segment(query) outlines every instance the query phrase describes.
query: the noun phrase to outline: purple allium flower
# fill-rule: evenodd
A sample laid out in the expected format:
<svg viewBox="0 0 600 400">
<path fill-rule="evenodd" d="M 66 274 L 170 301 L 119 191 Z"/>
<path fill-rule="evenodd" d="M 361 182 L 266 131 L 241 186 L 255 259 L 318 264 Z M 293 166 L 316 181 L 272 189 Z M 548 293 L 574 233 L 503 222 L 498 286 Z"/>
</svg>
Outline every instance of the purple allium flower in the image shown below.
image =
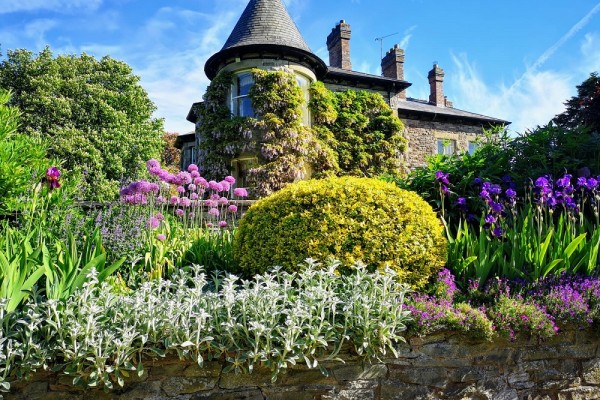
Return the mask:
<svg viewBox="0 0 600 400">
<path fill-rule="evenodd" d="M 188 186 L 188 190 L 191 191 L 196 191 L 197 187 L 195 184 L 189 184 Z"/>
<path fill-rule="evenodd" d="M 155 176 L 159 176 L 160 172 L 162 171 L 160 167 L 153 167 L 148 169 L 150 174 Z"/>
<path fill-rule="evenodd" d="M 46 178 L 49 185 L 51 189 L 55 189 L 60 187 L 61 185 L 59 181 L 61 174 L 59 170 L 56 166 L 51 166 L 53 167 L 48 168 L 46 172 Z"/>
<path fill-rule="evenodd" d="M 162 213 L 156 213 L 154 217 L 159 221 L 163 221 L 165 217 L 164 216 Z"/>
<path fill-rule="evenodd" d="M 510 199 L 514 199 L 516 196 L 517 195 L 516 191 L 511 188 L 510 188 L 505 191 L 506 197 L 508 197 Z"/>
<path fill-rule="evenodd" d="M 197 200 L 199 197 L 200 196 L 196 193 L 191 193 L 190 196 L 191 200 Z"/>
<path fill-rule="evenodd" d="M 218 206 L 218 201 L 212 199 L 208 199 L 204 201 L 204 203 L 207 207 L 211 207 L 213 208 Z"/>
<path fill-rule="evenodd" d="M 224 180 L 220 182 L 220 184 L 222 187 L 222 191 L 227 192 L 229 191 L 231 186 L 230 183 Z"/>
<path fill-rule="evenodd" d="M 234 193 L 235 196 L 242 197 L 248 197 L 248 193 L 246 189 L 244 188 L 236 188 L 233 193 Z"/>
<path fill-rule="evenodd" d="M 177 177 L 181 185 L 182 184 L 188 184 L 192 182 L 192 179 L 191 174 L 185 171 L 182 171 L 178 173 Z"/>
<path fill-rule="evenodd" d="M 152 169 L 160 169 L 160 162 L 154 159 L 149 159 L 151 160 L 148 160 L 146 165 L 149 172 Z"/>
<path fill-rule="evenodd" d="M 226 225 L 228 225 L 226 221 L 219 221 L 219 226 L 220 228 L 224 228 L 228 226 Z"/>
<path fill-rule="evenodd" d="M 186 191 L 184 187 L 182 186 L 178 186 L 176 189 L 178 193 L 184 193 Z"/>
<path fill-rule="evenodd" d="M 180 217 L 182 217 L 185 213 L 184 209 L 178 208 L 175 212 L 176 215 Z"/>
<path fill-rule="evenodd" d="M 228 176 L 223 179 L 228 182 L 231 186 L 232 185 L 236 182 L 236 179 L 232 176 Z"/>
<path fill-rule="evenodd" d="M 208 189 L 209 185 L 205 178 L 199 177 L 194 179 L 194 184 L 199 185 L 197 186 L 201 186 Z"/>
<path fill-rule="evenodd" d="M 220 214 L 218 209 L 216 208 L 211 208 L 208 212 L 209 215 L 216 217 L 220 216 L 218 215 Z"/>
<path fill-rule="evenodd" d="M 200 177 L 200 173 L 197 171 L 192 171 L 190 174 L 193 179 L 199 178 Z"/>
<path fill-rule="evenodd" d="M 162 169 L 158 172 L 157 176 L 163 181 L 169 183 L 169 178 L 171 174 L 167 171 Z"/>
<path fill-rule="evenodd" d="M 238 211 L 238 207 L 237 206 L 232 204 L 232 205 L 229 206 L 228 209 L 229 212 L 236 213 Z"/>
<path fill-rule="evenodd" d="M 181 205 L 186 208 L 191 206 L 191 201 L 190 199 L 186 197 L 182 197 L 180 200 L 180 205 Z"/>
<path fill-rule="evenodd" d="M 195 171 L 198 171 L 198 166 L 195 164 L 191 164 L 187 167 L 187 171 L 191 173 L 191 172 Z"/>
<path fill-rule="evenodd" d="M 450 184 L 448 179 L 449 173 L 444 173 L 441 171 L 437 171 L 435 174 L 435 179 L 446 185 Z"/>
<path fill-rule="evenodd" d="M 220 197 L 220 199 L 218 201 L 219 204 L 224 205 L 228 204 L 229 202 L 229 200 L 225 197 Z"/>
<path fill-rule="evenodd" d="M 166 240 L 166 236 L 163 234 L 158 234 L 157 236 L 157 240 L 162 241 Z"/>
<path fill-rule="evenodd" d="M 167 202 L 166 198 L 163 196 L 158 196 L 155 201 L 157 203 L 155 204 L 163 205 L 161 204 L 166 204 Z"/>
<path fill-rule="evenodd" d="M 155 217 L 150 217 L 148 221 L 147 222 L 147 227 L 151 229 L 155 229 L 159 227 L 160 223 L 160 221 Z"/>
<path fill-rule="evenodd" d="M 179 201 L 179 197 L 175 196 L 171 196 L 170 200 L 170 204 L 173 205 L 178 205 L 180 200 Z"/>
</svg>

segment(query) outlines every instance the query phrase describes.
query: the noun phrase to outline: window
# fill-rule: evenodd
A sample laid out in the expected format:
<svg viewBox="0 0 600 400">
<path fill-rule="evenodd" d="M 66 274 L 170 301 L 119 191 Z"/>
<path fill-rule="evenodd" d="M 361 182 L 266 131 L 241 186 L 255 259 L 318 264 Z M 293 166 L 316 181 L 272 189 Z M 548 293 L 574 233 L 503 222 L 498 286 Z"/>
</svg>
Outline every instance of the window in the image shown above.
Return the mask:
<svg viewBox="0 0 600 400">
<path fill-rule="evenodd" d="M 438 139 L 437 142 L 437 153 L 440 154 L 447 155 L 451 155 L 455 153 L 456 144 L 455 140 L 443 139 Z"/>
<path fill-rule="evenodd" d="M 479 144 L 474 142 L 468 142 L 468 151 L 470 155 L 473 155 L 475 151 L 476 151 L 479 146 Z"/>
<path fill-rule="evenodd" d="M 302 123 L 306 126 L 311 126 L 311 117 L 309 108 L 308 104 L 310 100 L 310 96 L 309 91 L 310 83 L 309 79 L 302 75 L 296 74 L 297 82 L 302 90 L 304 98 L 304 101 L 302 105 Z"/>
<path fill-rule="evenodd" d="M 187 170 L 187 167 L 191 164 L 197 164 L 197 150 L 196 146 L 192 143 L 192 144 L 187 145 L 183 148 L 183 152 L 181 162 L 181 166 L 183 170 Z"/>
<path fill-rule="evenodd" d="M 238 75 L 232 91 L 231 106 L 231 111 L 235 116 L 244 117 L 254 117 L 254 112 L 249 94 L 251 88 L 254 83 L 251 72 L 243 72 Z"/>
<path fill-rule="evenodd" d="M 232 170 L 232 174 L 236 179 L 236 187 L 245 187 L 249 186 L 248 176 L 248 172 L 253 168 L 258 167 L 258 158 L 254 156 L 244 156 L 232 160 L 231 164 Z"/>
</svg>

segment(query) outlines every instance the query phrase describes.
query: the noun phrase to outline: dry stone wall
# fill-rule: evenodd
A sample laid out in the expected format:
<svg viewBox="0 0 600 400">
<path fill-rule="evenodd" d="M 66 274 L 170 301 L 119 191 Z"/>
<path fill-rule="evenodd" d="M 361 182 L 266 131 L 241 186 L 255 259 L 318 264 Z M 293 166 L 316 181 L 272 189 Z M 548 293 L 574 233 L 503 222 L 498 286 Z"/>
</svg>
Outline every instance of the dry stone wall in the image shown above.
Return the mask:
<svg viewBox="0 0 600 400">
<path fill-rule="evenodd" d="M 251 375 L 223 373 L 221 362 L 208 362 L 202 369 L 193 363 L 171 358 L 145 362 L 145 375 L 127 382 L 125 388 L 106 393 L 101 390 L 82 390 L 73 388 L 67 376 L 39 372 L 30 381 L 14 382 L 12 392 L 4 397 L 8 400 L 35 399 L 150 399 L 273 400 L 463 400 L 468 399 L 521 400 L 581 400 L 600 399 L 600 337 L 599 333 L 572 330 L 562 333 L 551 340 L 540 343 L 521 339 L 515 342 L 500 340 L 488 342 L 469 339 L 451 332 L 411 339 L 405 344 L 398 345 L 399 358 L 385 358 L 381 363 L 365 364 L 349 353 L 342 356 L 346 363 L 332 362 L 326 363 L 330 375 L 325 376 L 317 369 L 310 369 L 302 365 L 292 366 L 273 384 L 269 370 L 258 368 Z"/>
</svg>

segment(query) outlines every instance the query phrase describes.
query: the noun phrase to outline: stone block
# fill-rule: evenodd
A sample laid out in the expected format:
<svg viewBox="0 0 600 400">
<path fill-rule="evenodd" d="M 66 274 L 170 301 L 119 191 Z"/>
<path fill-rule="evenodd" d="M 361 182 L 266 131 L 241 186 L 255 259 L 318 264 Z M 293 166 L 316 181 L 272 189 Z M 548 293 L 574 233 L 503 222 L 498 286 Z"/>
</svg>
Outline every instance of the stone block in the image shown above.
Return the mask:
<svg viewBox="0 0 600 400">
<path fill-rule="evenodd" d="M 169 396 L 173 397 L 177 395 L 186 394 L 192 394 L 197 392 L 210 390 L 214 388 L 218 380 L 218 377 L 189 377 L 173 376 L 175 377 L 170 377 L 164 380 L 162 387 L 163 391 Z"/>
<path fill-rule="evenodd" d="M 447 386 L 449 374 L 447 369 L 439 367 L 425 368 L 414 368 L 408 367 L 406 368 L 390 368 L 390 372 L 389 376 L 390 380 L 400 381 L 404 383 L 435 387 L 443 387 Z"/>
<path fill-rule="evenodd" d="M 353 364 L 355 365 L 343 365 L 332 369 L 331 372 L 337 381 L 368 380 L 372 380 L 387 377 L 388 369 L 385 364 L 369 364 L 359 365 Z"/>
<path fill-rule="evenodd" d="M 133 400 L 157 400 L 161 399 L 165 397 L 162 391 L 162 383 L 159 381 L 151 381 L 136 385 L 129 389 L 123 390 L 121 397 L 122 399 Z"/>
<path fill-rule="evenodd" d="M 191 397 L 190 400 L 264 400 L 265 398 L 263 394 L 260 390 L 256 389 L 251 390 L 233 391 L 216 391 L 208 393 L 203 393 L 197 394 Z"/>
<path fill-rule="evenodd" d="M 218 384 L 221 389 L 238 389 L 255 387 L 256 388 L 262 388 L 271 386 L 272 382 L 271 380 L 272 374 L 268 368 L 258 367 L 260 368 L 255 368 L 251 374 L 242 373 L 236 374 L 232 372 L 222 374 Z"/>
<path fill-rule="evenodd" d="M 280 376 L 276 384 L 286 386 L 299 386 L 304 384 L 317 385 L 334 385 L 338 384 L 331 370 L 329 376 L 324 375 L 319 369 L 310 369 L 305 366 L 300 366 L 292 369 L 288 369 L 286 373 Z"/>
<path fill-rule="evenodd" d="M 418 385 L 402 384 L 395 381 L 387 380 L 382 382 L 379 400 L 424 400 L 428 398 L 430 392 L 428 388 Z"/>
<path fill-rule="evenodd" d="M 591 400 L 600 399 L 600 387 L 584 386 L 580 386 L 582 387 L 573 388 L 562 391 L 558 393 L 558 400 Z"/>
<path fill-rule="evenodd" d="M 530 374 L 526 372 L 516 372 L 508 375 L 507 380 L 510 387 L 516 389 L 528 389 L 534 387 L 535 385 L 531 380 Z"/>
</svg>

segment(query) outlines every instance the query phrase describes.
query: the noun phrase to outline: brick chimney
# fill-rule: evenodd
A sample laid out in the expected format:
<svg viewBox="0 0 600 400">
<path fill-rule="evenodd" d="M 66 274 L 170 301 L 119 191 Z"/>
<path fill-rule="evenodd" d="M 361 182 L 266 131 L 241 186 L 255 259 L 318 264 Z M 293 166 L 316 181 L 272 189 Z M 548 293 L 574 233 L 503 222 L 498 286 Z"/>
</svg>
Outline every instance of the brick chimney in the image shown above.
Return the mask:
<svg viewBox="0 0 600 400">
<path fill-rule="evenodd" d="M 388 78 L 400 80 L 404 80 L 404 65 L 405 55 L 404 50 L 400 48 L 397 43 L 393 48 L 389 50 L 381 61 L 381 65 L 383 76 Z"/>
<path fill-rule="evenodd" d="M 430 90 L 429 103 L 441 107 L 445 107 L 446 101 L 443 91 L 443 87 L 444 71 L 435 63 L 432 70 L 428 72 L 428 77 L 430 86 Z"/>
<path fill-rule="evenodd" d="M 329 63 L 331 67 L 341 68 L 347 70 L 351 70 L 352 68 L 350 57 L 350 46 L 351 30 L 350 25 L 343 20 L 341 20 L 327 37 L 327 45 L 329 52 Z"/>
</svg>

